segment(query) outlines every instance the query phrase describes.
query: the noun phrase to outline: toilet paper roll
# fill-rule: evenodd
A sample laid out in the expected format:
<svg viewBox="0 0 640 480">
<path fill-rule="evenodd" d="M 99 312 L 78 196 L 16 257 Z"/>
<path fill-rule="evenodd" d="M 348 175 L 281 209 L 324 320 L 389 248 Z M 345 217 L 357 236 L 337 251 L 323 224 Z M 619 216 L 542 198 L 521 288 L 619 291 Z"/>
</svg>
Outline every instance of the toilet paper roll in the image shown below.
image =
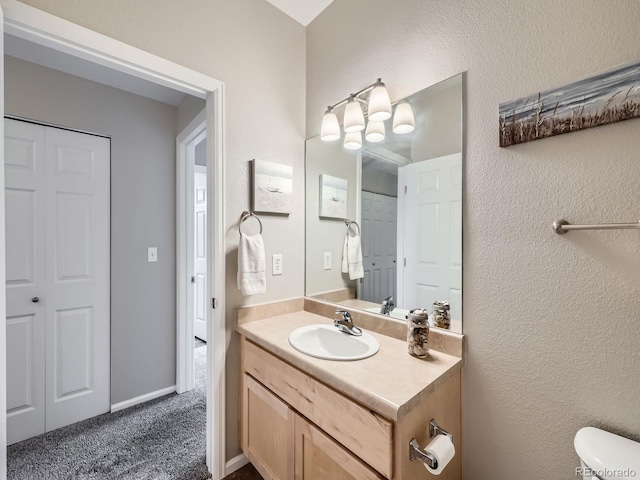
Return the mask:
<svg viewBox="0 0 640 480">
<path fill-rule="evenodd" d="M 448 435 L 438 434 L 432 440 L 424 449 L 428 453 L 432 455 L 436 458 L 438 463 L 437 468 L 433 469 L 426 464 L 424 464 L 425 468 L 431 473 L 435 475 L 439 475 L 453 458 L 455 454 L 455 447 Z"/>
</svg>

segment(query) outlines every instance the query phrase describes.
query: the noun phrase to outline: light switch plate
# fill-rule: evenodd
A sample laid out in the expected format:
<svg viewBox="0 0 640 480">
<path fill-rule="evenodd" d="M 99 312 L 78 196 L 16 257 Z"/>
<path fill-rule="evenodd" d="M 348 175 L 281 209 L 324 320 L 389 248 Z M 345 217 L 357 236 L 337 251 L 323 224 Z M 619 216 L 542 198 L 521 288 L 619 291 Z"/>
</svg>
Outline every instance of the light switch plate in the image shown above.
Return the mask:
<svg viewBox="0 0 640 480">
<path fill-rule="evenodd" d="M 323 261 L 323 266 L 324 270 L 331 270 L 332 266 L 332 253 L 330 252 L 324 252 Z"/>
<path fill-rule="evenodd" d="M 273 254 L 272 257 L 272 275 L 282 275 L 283 273 L 283 255 L 281 254 Z"/>
<path fill-rule="evenodd" d="M 150 263 L 159 261 L 158 260 L 157 251 L 157 247 L 149 247 L 148 250 L 148 262 Z"/>
</svg>

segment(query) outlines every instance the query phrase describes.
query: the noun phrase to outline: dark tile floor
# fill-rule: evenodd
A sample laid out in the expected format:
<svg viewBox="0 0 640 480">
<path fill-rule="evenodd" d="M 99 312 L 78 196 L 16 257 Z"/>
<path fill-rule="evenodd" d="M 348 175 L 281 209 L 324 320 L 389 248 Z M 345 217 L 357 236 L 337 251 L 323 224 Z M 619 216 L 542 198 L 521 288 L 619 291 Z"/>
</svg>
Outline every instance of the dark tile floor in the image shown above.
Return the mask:
<svg viewBox="0 0 640 480">
<path fill-rule="evenodd" d="M 263 479 L 254 467 L 250 463 L 244 467 L 230 475 L 223 480 L 263 480 Z"/>
</svg>

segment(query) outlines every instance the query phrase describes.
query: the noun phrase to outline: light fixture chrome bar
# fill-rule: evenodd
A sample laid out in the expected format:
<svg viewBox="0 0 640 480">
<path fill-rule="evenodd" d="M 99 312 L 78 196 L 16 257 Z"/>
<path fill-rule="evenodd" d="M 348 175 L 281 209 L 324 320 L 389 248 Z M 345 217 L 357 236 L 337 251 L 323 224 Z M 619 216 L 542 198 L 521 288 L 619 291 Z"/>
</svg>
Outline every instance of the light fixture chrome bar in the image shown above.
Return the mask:
<svg viewBox="0 0 640 480">
<path fill-rule="evenodd" d="M 373 89 L 376 85 L 382 81 L 382 79 L 378 77 L 377 81 L 355 93 L 351 94 L 344 99 L 331 106 L 326 107 L 330 110 L 332 110 L 347 103 L 352 97 L 357 99 L 361 95 Z"/>
<path fill-rule="evenodd" d="M 565 220 L 559 220 L 554 222 L 552 226 L 554 231 L 558 234 L 564 234 L 572 230 L 603 230 L 626 229 L 640 229 L 640 222 L 634 223 L 619 223 L 597 224 L 573 225 Z"/>
</svg>

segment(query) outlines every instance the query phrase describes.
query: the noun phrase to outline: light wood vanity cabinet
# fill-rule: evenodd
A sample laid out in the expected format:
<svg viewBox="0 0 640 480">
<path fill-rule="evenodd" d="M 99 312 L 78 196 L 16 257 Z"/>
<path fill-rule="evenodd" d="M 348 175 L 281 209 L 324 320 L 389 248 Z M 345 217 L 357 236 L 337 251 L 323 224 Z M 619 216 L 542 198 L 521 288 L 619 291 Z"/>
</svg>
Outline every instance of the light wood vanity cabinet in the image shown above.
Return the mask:
<svg viewBox="0 0 640 480">
<path fill-rule="evenodd" d="M 240 362 L 241 366 L 240 393 L 241 410 L 240 421 L 241 448 L 264 478 L 270 480 L 414 480 L 438 478 L 429 474 L 418 461 L 409 463 L 408 442 L 414 437 L 424 444 L 430 412 L 408 412 L 405 418 L 392 421 L 338 392 L 263 349 L 242 336 L 240 344 Z M 440 419 L 454 429 L 454 435 L 460 431 L 459 388 L 460 376 L 458 371 L 446 384 L 453 384 L 453 392 L 450 387 L 437 389 L 431 396 L 446 404 L 436 409 Z M 461 479 L 459 458 L 450 464 L 439 478 L 449 480 Z M 448 396 L 457 391 L 457 397 L 450 403 Z M 457 408 L 457 415 L 450 416 L 444 415 Z M 457 423 L 453 425 L 451 419 L 457 417 Z"/>
<path fill-rule="evenodd" d="M 246 373 L 243 380 L 244 401 L 243 406 L 243 450 L 264 478 L 268 480 L 284 479 L 307 480 L 321 479 L 342 480 L 379 480 L 383 478 L 367 466 L 358 458 L 296 412 L 271 392 Z"/>
</svg>

